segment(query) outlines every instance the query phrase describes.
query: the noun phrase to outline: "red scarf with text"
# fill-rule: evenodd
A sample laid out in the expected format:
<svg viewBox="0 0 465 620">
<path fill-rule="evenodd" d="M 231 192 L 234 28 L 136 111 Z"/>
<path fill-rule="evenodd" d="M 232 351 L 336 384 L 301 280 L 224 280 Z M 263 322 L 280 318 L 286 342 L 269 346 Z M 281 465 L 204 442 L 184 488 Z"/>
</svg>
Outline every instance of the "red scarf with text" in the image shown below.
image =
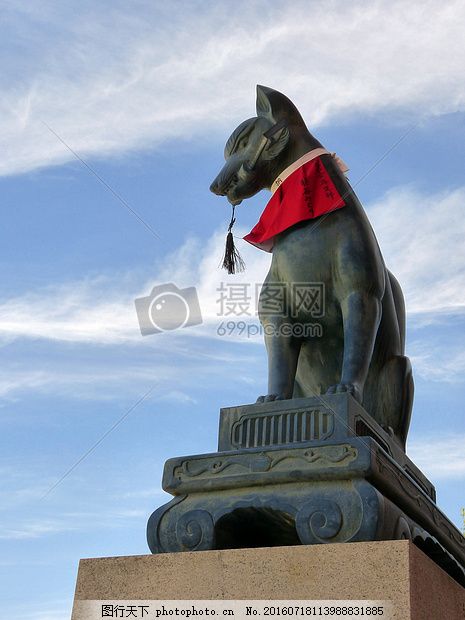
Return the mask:
<svg viewBox="0 0 465 620">
<path fill-rule="evenodd" d="M 321 157 L 319 156 L 305 163 L 294 171 L 281 182 L 279 178 L 272 186 L 278 185 L 276 190 L 267 204 L 258 222 L 249 234 L 244 237 L 245 240 L 265 251 L 272 252 L 275 236 L 300 222 L 315 218 L 345 206 L 345 202 L 342 198 L 321 161 Z"/>
</svg>

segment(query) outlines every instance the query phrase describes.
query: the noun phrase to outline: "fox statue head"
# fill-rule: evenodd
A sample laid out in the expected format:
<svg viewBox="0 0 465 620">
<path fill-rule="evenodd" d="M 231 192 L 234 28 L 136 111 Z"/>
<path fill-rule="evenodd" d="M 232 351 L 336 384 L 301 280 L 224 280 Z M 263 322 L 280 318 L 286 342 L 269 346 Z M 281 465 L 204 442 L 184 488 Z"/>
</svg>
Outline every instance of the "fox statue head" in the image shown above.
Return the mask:
<svg viewBox="0 0 465 620">
<path fill-rule="evenodd" d="M 243 122 L 233 131 L 226 144 L 224 152 L 226 162 L 209 189 L 217 195 L 225 196 L 233 206 L 240 204 L 243 199 L 251 197 L 264 188 L 270 188 L 274 180 L 281 171 L 311 149 L 321 147 L 320 143 L 311 135 L 295 105 L 283 94 L 270 88 L 258 85 L 257 89 L 256 116 Z"/>
</svg>

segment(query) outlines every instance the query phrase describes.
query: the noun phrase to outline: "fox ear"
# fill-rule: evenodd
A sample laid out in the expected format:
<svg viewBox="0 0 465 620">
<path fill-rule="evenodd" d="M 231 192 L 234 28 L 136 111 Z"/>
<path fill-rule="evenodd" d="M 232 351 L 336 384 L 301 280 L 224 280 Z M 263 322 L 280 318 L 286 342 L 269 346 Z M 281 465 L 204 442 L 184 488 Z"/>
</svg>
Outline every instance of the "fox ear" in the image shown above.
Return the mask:
<svg viewBox="0 0 465 620">
<path fill-rule="evenodd" d="M 256 107 L 257 117 L 262 117 L 266 118 L 272 122 L 277 122 L 273 115 L 272 108 L 269 96 L 270 93 L 273 92 L 270 88 L 259 85 L 257 85 L 257 94 Z"/>
<path fill-rule="evenodd" d="M 268 87 L 257 85 L 257 94 L 256 111 L 258 117 L 264 117 L 274 124 L 279 121 L 285 119 L 288 126 L 294 126 L 307 129 L 305 123 L 296 107 L 289 98 L 280 92 Z"/>
<path fill-rule="evenodd" d="M 283 97 L 281 93 L 265 86 L 257 85 L 257 100 L 256 104 L 257 116 L 265 118 L 274 124 L 277 122 L 278 110 L 274 111 L 273 106 L 273 101 L 278 97 Z M 277 137 L 273 137 L 263 152 L 262 159 L 271 160 L 278 156 L 287 145 L 289 138 L 289 130 L 285 126 L 279 133 Z"/>
</svg>

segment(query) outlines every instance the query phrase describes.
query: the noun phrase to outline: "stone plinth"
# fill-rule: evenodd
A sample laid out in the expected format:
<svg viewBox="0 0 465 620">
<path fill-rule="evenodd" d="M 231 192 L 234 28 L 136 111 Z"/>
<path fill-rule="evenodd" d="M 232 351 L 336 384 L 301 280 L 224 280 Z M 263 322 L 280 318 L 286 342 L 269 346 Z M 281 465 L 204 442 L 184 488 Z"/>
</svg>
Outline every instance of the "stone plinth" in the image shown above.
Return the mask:
<svg viewBox="0 0 465 620">
<path fill-rule="evenodd" d="M 190 552 L 140 556 L 87 559 L 80 561 L 75 598 L 74 620 L 78 602 L 84 600 L 118 600 L 227 599 L 300 600 L 305 599 L 392 600 L 395 620 L 459 620 L 465 617 L 465 590 L 409 540 L 380 542 L 362 542 L 356 543 Z"/>
<path fill-rule="evenodd" d="M 147 537 L 149 547 L 153 554 L 244 548 L 363 542 L 410 539 L 450 575 L 465 586 L 465 538 L 436 505 L 434 487 L 387 432 L 347 393 L 232 407 L 220 410 L 219 452 L 171 458 L 165 464 L 162 488 L 173 496 L 172 500 L 155 510 L 148 521 Z"/>
</svg>

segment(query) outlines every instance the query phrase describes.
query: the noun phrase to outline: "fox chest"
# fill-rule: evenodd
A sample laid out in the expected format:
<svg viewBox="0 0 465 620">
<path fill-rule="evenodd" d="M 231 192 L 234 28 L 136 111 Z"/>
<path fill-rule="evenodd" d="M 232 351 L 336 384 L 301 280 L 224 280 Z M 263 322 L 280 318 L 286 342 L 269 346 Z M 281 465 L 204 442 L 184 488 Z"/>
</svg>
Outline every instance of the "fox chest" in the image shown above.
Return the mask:
<svg viewBox="0 0 465 620">
<path fill-rule="evenodd" d="M 327 231 L 312 229 L 308 226 L 294 228 L 278 239 L 274 247 L 271 267 L 259 301 L 262 308 L 266 297 L 273 293 L 277 295 L 279 290 L 285 303 L 283 314 L 289 318 L 306 322 L 317 319 L 322 324 L 337 324 L 341 322 L 340 306 L 336 293 L 339 288 L 337 280 L 337 270 L 335 266 L 337 251 L 335 244 L 337 240 L 328 238 Z"/>
</svg>

